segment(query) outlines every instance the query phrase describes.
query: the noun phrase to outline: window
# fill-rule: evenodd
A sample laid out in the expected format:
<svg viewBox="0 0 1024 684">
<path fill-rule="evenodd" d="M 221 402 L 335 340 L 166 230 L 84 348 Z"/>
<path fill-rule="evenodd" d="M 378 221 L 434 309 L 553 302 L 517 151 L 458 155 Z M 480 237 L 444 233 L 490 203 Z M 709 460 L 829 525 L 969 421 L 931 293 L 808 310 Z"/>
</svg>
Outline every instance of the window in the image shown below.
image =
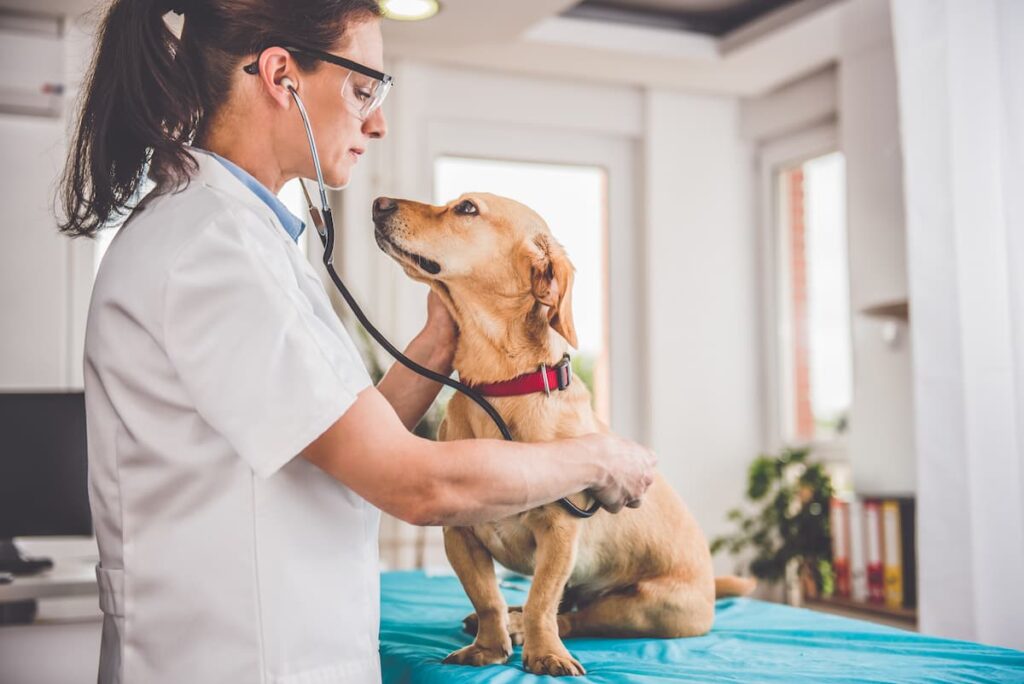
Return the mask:
<svg viewBox="0 0 1024 684">
<path fill-rule="evenodd" d="M 592 166 L 545 164 L 444 156 L 437 159 L 435 165 L 435 203 L 444 203 L 466 192 L 489 192 L 511 198 L 529 206 L 544 218 L 554 235 L 565 248 L 576 269 L 573 293 L 573 313 L 580 348 L 573 353 L 573 370 L 591 389 L 598 414 L 607 423 L 609 414 L 607 332 L 607 284 L 606 173 L 601 167 Z"/>
<path fill-rule="evenodd" d="M 776 273 L 778 350 L 781 436 L 786 443 L 827 442 L 844 431 L 852 396 L 852 366 L 849 288 L 845 215 L 845 168 L 842 153 L 833 152 L 792 165 L 780 166 L 775 174 L 777 263 Z"/>
<path fill-rule="evenodd" d="M 308 256 L 308 241 L 316 231 L 309 216 L 308 207 L 300 183 L 303 182 L 296 178 L 284 184 L 277 196 L 292 214 L 299 218 L 306 224 L 306 228 L 298 239 L 297 243 L 303 254 Z M 317 202 L 318 193 L 316 181 L 307 181 L 307 190 L 314 199 L 313 201 Z"/>
</svg>

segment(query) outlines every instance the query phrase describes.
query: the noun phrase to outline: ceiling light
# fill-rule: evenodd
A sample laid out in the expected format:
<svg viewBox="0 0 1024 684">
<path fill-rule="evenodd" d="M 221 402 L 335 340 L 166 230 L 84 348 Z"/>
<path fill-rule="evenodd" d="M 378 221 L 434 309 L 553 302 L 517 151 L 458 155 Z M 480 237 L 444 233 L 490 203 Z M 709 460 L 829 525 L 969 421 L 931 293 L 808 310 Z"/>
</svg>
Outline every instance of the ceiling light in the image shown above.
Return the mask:
<svg viewBox="0 0 1024 684">
<path fill-rule="evenodd" d="M 380 4 L 384 16 L 391 19 L 410 21 L 423 20 L 434 16 L 440 9 L 438 0 L 382 0 Z"/>
</svg>

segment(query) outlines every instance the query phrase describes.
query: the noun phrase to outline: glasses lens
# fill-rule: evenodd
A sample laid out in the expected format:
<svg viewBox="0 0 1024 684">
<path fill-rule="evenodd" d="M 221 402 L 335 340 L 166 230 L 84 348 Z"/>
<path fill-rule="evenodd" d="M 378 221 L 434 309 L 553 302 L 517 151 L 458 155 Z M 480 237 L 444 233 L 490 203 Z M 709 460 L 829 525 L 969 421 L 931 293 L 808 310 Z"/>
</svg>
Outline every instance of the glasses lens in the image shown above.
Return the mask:
<svg viewBox="0 0 1024 684">
<path fill-rule="evenodd" d="M 383 82 L 350 70 L 342 86 L 342 96 L 350 111 L 361 119 L 365 120 L 381 105 L 390 88 L 390 82 Z"/>
</svg>

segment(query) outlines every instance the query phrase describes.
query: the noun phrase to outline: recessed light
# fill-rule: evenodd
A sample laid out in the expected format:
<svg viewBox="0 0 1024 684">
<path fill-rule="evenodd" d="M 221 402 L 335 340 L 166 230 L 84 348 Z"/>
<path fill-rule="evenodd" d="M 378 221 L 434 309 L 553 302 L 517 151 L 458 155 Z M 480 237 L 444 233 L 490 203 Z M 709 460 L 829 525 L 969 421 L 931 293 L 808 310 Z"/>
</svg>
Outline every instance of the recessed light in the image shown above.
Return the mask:
<svg viewBox="0 0 1024 684">
<path fill-rule="evenodd" d="M 380 4 L 383 15 L 388 18 L 397 20 L 412 21 L 428 19 L 436 14 L 440 8 L 438 0 L 382 0 Z"/>
</svg>

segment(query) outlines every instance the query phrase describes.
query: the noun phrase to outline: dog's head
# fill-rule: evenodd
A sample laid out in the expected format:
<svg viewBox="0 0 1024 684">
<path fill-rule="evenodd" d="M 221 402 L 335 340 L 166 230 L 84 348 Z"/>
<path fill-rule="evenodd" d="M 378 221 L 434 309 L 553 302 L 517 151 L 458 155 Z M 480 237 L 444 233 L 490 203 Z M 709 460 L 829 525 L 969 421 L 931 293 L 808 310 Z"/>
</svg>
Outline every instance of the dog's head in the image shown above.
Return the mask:
<svg viewBox="0 0 1024 684">
<path fill-rule="evenodd" d="M 444 205 L 434 206 L 410 201 L 380 197 L 372 204 L 377 245 L 398 262 L 411 278 L 428 284 L 439 293 L 461 326 L 460 311 L 484 308 L 490 319 L 501 322 L 520 315 L 524 319 L 543 305 L 549 325 L 575 347 L 577 342 L 572 314 L 571 297 L 574 269 L 563 248 L 554 238 L 544 220 L 528 207 L 509 199 L 486 193 L 470 193 Z"/>
</svg>

